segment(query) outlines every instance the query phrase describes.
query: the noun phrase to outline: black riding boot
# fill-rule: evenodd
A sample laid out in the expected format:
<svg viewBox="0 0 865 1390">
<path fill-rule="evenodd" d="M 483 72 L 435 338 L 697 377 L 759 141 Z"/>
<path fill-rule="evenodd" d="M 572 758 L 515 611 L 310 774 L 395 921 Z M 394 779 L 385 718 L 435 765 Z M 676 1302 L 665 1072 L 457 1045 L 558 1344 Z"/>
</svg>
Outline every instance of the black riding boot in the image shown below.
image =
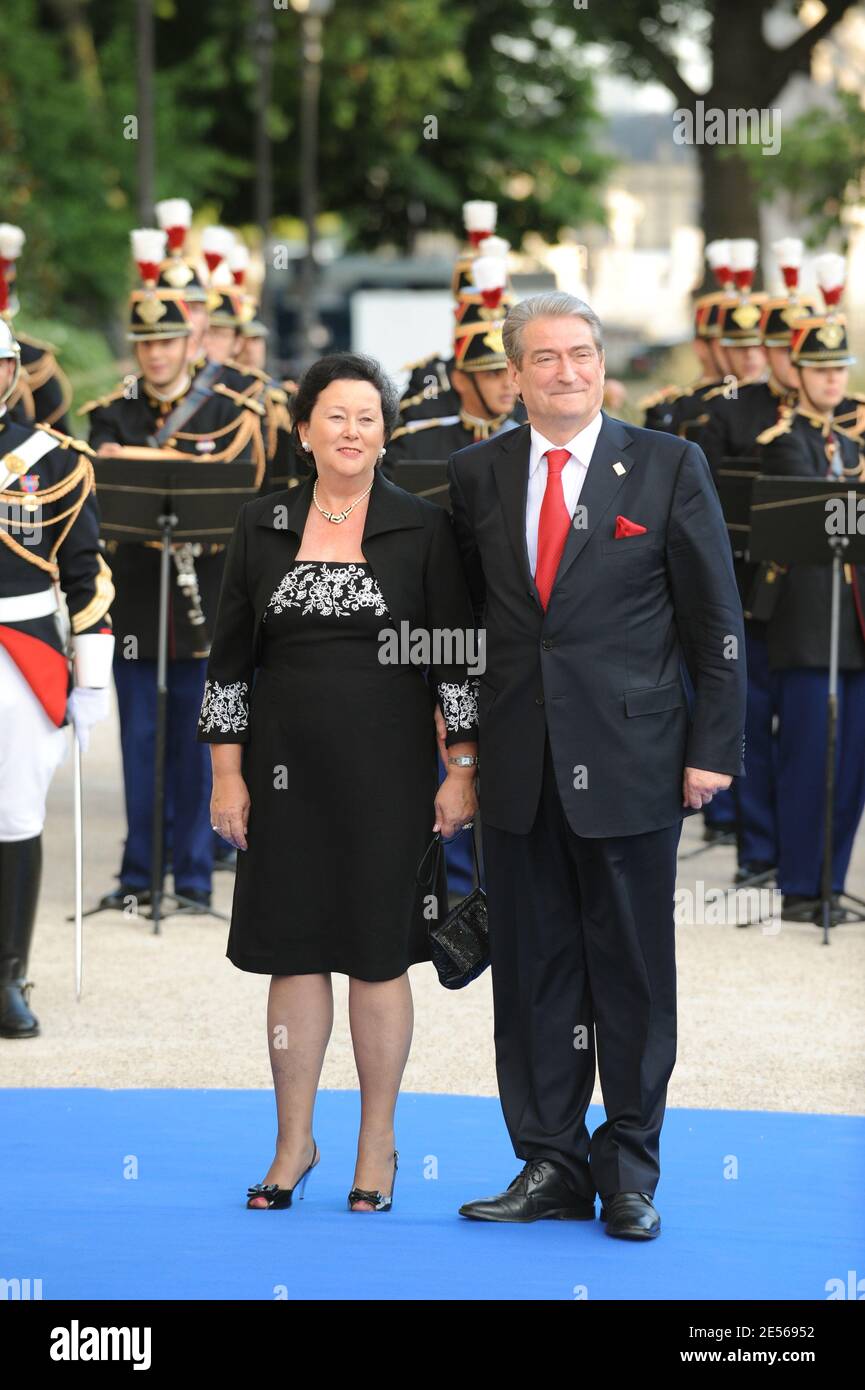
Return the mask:
<svg viewBox="0 0 865 1390">
<path fill-rule="evenodd" d="M 32 1037 L 40 1033 L 38 1021 L 29 1009 L 28 998 L 33 983 L 26 980 L 27 967 L 41 882 L 42 852 L 41 835 L 24 841 L 0 842 L 0 1038 Z"/>
</svg>

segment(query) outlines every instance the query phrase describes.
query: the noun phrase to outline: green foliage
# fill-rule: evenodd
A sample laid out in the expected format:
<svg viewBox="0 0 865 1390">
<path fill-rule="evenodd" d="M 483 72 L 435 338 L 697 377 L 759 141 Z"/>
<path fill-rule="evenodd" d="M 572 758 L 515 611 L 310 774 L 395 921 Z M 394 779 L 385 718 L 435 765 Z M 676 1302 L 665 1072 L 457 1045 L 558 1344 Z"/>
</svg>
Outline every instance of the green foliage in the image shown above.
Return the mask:
<svg viewBox="0 0 865 1390">
<path fill-rule="evenodd" d="M 809 111 L 784 128 L 779 153 L 770 159 L 762 159 L 758 150 L 746 151 L 760 177 L 759 190 L 764 200 L 786 195 L 790 200 L 792 220 L 807 229 L 807 241 L 814 246 L 822 245 L 829 235 L 840 230 L 846 239 L 846 227 L 841 216 L 845 208 L 861 203 L 865 192 L 865 114 L 858 94 L 838 92 L 836 107 Z"/>
<path fill-rule="evenodd" d="M 602 216 L 594 191 L 607 166 L 592 149 L 597 120 L 572 21 L 559 0 L 354 0 L 337 0 L 325 23 L 321 97 L 320 206 L 324 215 L 339 215 L 354 250 L 389 242 L 407 248 L 417 228 L 457 228 L 465 198 L 492 198 L 500 204 L 500 232 L 517 243 L 527 229 L 555 238 L 560 228 Z M 107 324 L 130 283 L 128 231 L 137 224 L 137 141 L 129 136 L 136 111 L 134 7 L 129 0 L 83 0 L 69 4 L 3 0 L 0 21 L 0 219 L 20 223 L 28 236 L 19 276 L 22 303 L 32 312 L 90 324 Z M 158 0 L 155 9 L 157 197 L 183 196 L 234 226 L 253 220 L 254 136 L 264 48 L 255 33 L 255 0 Z M 266 117 L 274 143 L 274 208 L 277 218 L 297 216 L 300 204 L 298 118 L 303 57 L 300 19 L 292 9 L 274 6 L 265 50 L 273 62 L 273 97 Z"/>
</svg>

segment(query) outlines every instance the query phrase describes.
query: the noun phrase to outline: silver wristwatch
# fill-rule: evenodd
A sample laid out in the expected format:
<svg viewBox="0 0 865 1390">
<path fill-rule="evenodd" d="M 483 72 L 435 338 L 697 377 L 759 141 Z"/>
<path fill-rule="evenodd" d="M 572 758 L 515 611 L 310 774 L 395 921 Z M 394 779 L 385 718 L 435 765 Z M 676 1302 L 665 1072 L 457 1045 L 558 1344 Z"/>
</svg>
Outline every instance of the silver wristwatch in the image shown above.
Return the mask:
<svg viewBox="0 0 865 1390">
<path fill-rule="evenodd" d="M 474 755 L 462 755 L 458 756 L 448 756 L 448 763 L 456 766 L 465 767 L 469 767 L 477 765 L 479 761 L 478 756 Z"/>
</svg>

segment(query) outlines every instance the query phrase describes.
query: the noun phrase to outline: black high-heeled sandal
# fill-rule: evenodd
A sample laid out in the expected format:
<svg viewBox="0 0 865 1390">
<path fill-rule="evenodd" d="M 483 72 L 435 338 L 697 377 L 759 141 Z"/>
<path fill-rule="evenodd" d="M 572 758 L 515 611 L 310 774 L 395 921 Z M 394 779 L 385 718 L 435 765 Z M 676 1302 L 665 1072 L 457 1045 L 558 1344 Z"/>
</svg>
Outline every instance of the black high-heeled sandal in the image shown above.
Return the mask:
<svg viewBox="0 0 865 1390">
<path fill-rule="evenodd" d="M 385 1196 L 378 1190 L 371 1191 L 360 1189 L 356 1187 L 351 1190 L 348 1197 L 349 1210 L 355 1210 L 353 1203 L 364 1201 L 370 1203 L 375 1211 L 386 1211 L 391 1209 L 398 1163 L 398 1151 L 394 1150 L 394 1172 L 391 1193 Z"/>
<path fill-rule="evenodd" d="M 283 1188 L 276 1184 L 265 1184 L 259 1183 L 247 1188 L 247 1209 L 257 1210 L 276 1209 L 283 1209 L 291 1206 L 294 1191 L 300 1188 L 300 1199 L 304 1199 L 306 1182 L 320 1155 L 316 1142 L 313 1137 L 314 1153 L 311 1163 L 292 1188 Z M 265 1197 L 267 1205 L 263 1207 L 252 1206 L 252 1200 L 259 1197 Z"/>
</svg>

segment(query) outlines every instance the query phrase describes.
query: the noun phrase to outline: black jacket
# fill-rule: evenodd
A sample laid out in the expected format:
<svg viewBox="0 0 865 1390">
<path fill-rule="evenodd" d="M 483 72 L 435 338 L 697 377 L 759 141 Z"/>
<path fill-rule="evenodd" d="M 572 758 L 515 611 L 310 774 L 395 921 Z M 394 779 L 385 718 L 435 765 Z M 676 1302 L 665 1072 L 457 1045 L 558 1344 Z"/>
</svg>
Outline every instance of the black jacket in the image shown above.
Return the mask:
<svg viewBox="0 0 865 1390">
<path fill-rule="evenodd" d="M 252 500 L 242 506 L 228 550 L 198 734 L 199 741 L 239 743 L 249 740 L 249 698 L 261 656 L 261 625 L 269 600 L 297 556 L 312 499 L 313 477 L 295 487 Z M 361 548 L 378 582 L 390 614 L 382 630 L 406 631 L 470 632 L 473 627 L 472 608 L 449 515 L 442 507 L 400 489 L 377 470 L 367 508 Z M 465 663 L 432 666 L 432 685 L 455 684 L 465 692 L 464 708 L 472 708 L 475 699 L 472 679 Z M 448 730 L 447 745 L 477 737 L 474 717 L 469 725 Z M 348 736 L 373 738 L 374 729 L 357 729 Z"/>
<path fill-rule="evenodd" d="M 832 565 L 791 564 L 780 580 L 777 602 L 767 626 L 769 662 L 772 669 L 828 668 L 831 612 Z M 766 434 L 760 449 L 763 472 L 770 475 L 826 478 L 827 466 L 825 423 L 798 411 Z M 865 565 L 844 566 L 839 619 L 839 669 L 856 670 L 865 668 L 865 632 L 857 610 L 854 582 L 865 615 Z M 838 432 L 836 436 L 847 476 L 855 478 L 861 466 L 857 442 Z"/>
<path fill-rule="evenodd" d="M 477 613 L 486 628 L 486 669 L 479 686 L 480 797 L 484 822 L 523 835 L 533 824 L 541 788 L 545 734 L 549 733 L 560 795 L 572 830 L 583 837 L 625 836 L 670 826 L 683 816 L 682 783 L 685 765 L 731 775 L 742 775 L 746 688 L 744 628 L 725 525 L 704 456 L 698 448 L 670 434 L 633 427 L 605 416 L 578 502 L 585 525 L 571 528 L 546 614 L 529 571 L 525 540 L 530 425 L 455 453 L 449 464 L 453 517 Z M 615 540 L 617 513 L 647 528 L 647 533 Z M 693 713 L 689 715 L 680 669 L 683 656 L 697 693 Z"/>
</svg>

